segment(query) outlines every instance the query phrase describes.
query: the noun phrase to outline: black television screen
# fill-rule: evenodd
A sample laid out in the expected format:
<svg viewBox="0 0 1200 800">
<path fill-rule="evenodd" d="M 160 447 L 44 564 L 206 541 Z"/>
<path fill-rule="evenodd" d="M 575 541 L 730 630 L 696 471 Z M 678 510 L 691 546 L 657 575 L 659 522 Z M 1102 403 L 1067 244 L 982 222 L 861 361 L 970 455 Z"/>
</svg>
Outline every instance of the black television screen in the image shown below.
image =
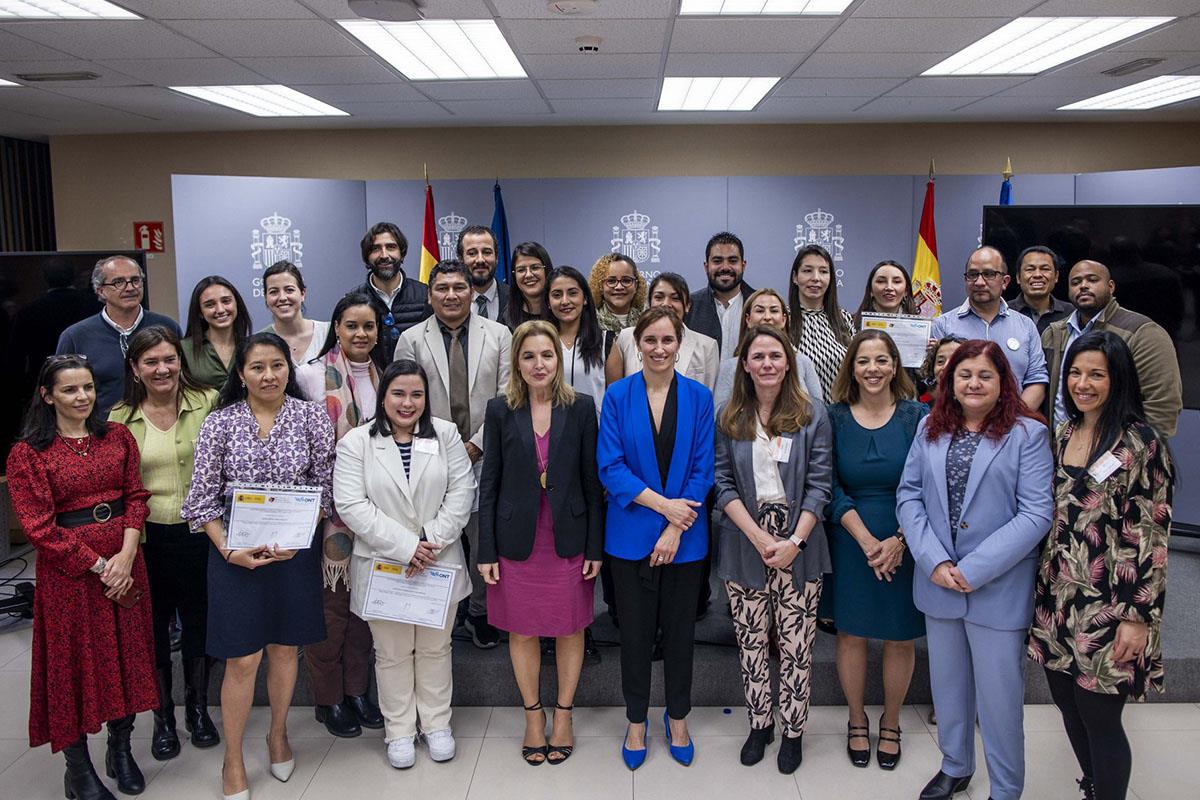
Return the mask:
<svg viewBox="0 0 1200 800">
<path fill-rule="evenodd" d="M 138 263 L 145 273 L 145 255 L 139 251 L 0 252 L 0 350 L 3 354 L 5 374 L 12 382 L 0 398 L 0 470 L 3 470 L 11 444 L 18 431 L 21 417 L 32 395 L 38 372 L 47 356 L 54 353 L 60 333 L 72 323 L 98 312 L 101 305 L 90 285 L 93 269 L 100 259 L 113 255 L 128 256 Z M 148 287 L 144 294 L 143 305 L 147 305 Z"/>
<path fill-rule="evenodd" d="M 1173 338 L 1183 378 L 1183 397 L 1185 408 L 1200 408 L 1200 331 L 1197 327 L 1197 306 L 1200 301 L 1200 205 L 1082 206 L 984 206 L 982 242 L 1000 249 L 1014 276 L 1006 296 L 1017 295 L 1015 273 L 1017 256 L 1027 245 L 1047 245 L 1061 257 L 1063 266 L 1054 295 L 1066 300 L 1069 267 L 1082 259 L 1092 259 L 1107 265 L 1116 284 L 1116 298 L 1123 307 L 1143 313 L 1162 326 Z"/>
</svg>

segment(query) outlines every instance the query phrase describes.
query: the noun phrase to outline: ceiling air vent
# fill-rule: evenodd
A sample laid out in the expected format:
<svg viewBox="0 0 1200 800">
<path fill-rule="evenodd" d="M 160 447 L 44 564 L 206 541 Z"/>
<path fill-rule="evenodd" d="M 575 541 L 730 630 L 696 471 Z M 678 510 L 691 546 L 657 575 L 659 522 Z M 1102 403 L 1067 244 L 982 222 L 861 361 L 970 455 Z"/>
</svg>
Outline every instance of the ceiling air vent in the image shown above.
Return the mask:
<svg viewBox="0 0 1200 800">
<path fill-rule="evenodd" d="M 86 71 L 81 71 L 77 72 L 45 73 L 34 73 L 16 74 L 15 77 L 28 83 L 49 82 L 88 81 L 97 79 L 101 76 L 95 73 Z"/>
<path fill-rule="evenodd" d="M 1165 58 L 1140 58 L 1112 68 L 1103 71 L 1102 74 L 1114 77 L 1125 76 L 1164 62 Z"/>
</svg>

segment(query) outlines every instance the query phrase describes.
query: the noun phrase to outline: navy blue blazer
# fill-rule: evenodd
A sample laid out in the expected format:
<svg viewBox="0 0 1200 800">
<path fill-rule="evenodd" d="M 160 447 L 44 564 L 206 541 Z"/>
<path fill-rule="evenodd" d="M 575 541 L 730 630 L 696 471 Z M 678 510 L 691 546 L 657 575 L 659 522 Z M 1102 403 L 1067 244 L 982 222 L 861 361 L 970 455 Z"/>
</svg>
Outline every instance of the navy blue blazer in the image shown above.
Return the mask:
<svg viewBox="0 0 1200 800">
<path fill-rule="evenodd" d="M 668 522 L 662 515 L 633 501 L 647 487 L 669 499 L 685 498 L 703 503 L 714 481 L 714 418 L 712 393 L 702 384 L 677 373 L 677 423 L 675 444 L 665 487 L 660 479 L 644 376 L 640 371 L 610 385 L 605 392 L 601 414 L 597 453 L 601 481 L 607 489 L 609 502 L 606 520 L 605 551 L 611 556 L 636 561 L 649 556 Z M 675 559 L 678 563 L 702 560 L 708 551 L 709 525 L 703 508 L 696 508 L 698 515 L 691 528 L 683 533 Z"/>
<path fill-rule="evenodd" d="M 930 444 L 925 434 L 929 416 L 920 421 L 897 490 L 897 517 L 917 566 L 912 589 L 916 607 L 929 616 L 942 619 L 960 619 L 998 630 L 1020 630 L 1031 624 L 1039 543 L 1049 530 L 1054 515 L 1053 462 L 1046 425 L 1023 416 L 1000 441 L 982 437 L 972 462 L 955 540 L 951 541 L 945 464 L 951 439 L 947 434 Z M 953 561 L 974 590 L 966 594 L 938 586 L 929 579 L 934 567 L 945 561 Z"/>
</svg>

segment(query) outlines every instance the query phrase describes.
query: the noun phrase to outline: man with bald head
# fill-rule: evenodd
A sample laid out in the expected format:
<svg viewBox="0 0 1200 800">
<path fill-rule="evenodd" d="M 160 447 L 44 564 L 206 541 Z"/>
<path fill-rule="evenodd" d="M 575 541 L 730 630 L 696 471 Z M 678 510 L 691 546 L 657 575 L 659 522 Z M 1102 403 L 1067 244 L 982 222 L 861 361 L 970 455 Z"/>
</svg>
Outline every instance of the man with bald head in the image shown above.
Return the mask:
<svg viewBox="0 0 1200 800">
<path fill-rule="evenodd" d="M 79 354 L 85 356 L 92 368 L 96 386 L 96 405 L 103 417 L 122 398 L 124 390 L 124 362 L 129 338 L 137 331 L 152 325 L 161 325 L 180 335 L 179 327 L 173 319 L 144 309 L 142 303 L 145 285 L 141 267 L 128 256 L 114 255 L 100 260 L 93 269 L 92 288 L 104 306 L 101 311 L 70 326 L 60 336 L 56 350 L 57 354 Z"/>
<path fill-rule="evenodd" d="M 1075 310 L 1068 318 L 1053 323 L 1042 333 L 1042 343 L 1050 369 L 1050 384 L 1045 410 L 1056 427 L 1067 418 L 1062 397 L 1062 368 L 1067 350 L 1076 339 L 1090 331 L 1108 331 L 1122 338 L 1130 349 L 1138 376 L 1146 418 L 1162 437 L 1174 436 L 1182 404 L 1181 377 L 1173 342 L 1167 332 L 1147 316 L 1121 307 L 1115 299 L 1116 286 L 1107 267 L 1098 261 L 1082 260 L 1071 268 L 1068 280 L 1069 298 Z"/>
<path fill-rule="evenodd" d="M 1037 409 L 1043 402 L 1049 377 L 1037 327 L 1030 318 L 1009 308 L 1001 295 L 1011 280 L 1003 256 L 994 247 L 984 246 L 973 251 L 967 260 L 964 276 L 967 299 L 963 304 L 935 319 L 932 328 L 932 338 L 936 340 L 952 334 L 967 339 L 981 339 L 995 342 L 1004 353 L 1022 390 L 1021 396 L 1028 408 Z"/>
</svg>

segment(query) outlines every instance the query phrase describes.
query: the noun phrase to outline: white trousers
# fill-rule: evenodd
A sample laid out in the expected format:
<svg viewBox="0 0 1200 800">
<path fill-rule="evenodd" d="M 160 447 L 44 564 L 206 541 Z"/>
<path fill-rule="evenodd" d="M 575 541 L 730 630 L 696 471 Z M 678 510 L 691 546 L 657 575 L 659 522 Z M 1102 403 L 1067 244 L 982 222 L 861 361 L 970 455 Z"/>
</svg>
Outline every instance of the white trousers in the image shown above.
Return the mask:
<svg viewBox="0 0 1200 800">
<path fill-rule="evenodd" d="M 445 628 L 439 629 L 381 620 L 368 620 L 374 641 L 379 705 L 385 720 L 385 739 L 390 742 L 395 739 L 415 736 L 419 720 L 421 732 L 427 733 L 450 728 L 452 689 L 451 637 L 455 616 L 451 607 Z"/>
</svg>

